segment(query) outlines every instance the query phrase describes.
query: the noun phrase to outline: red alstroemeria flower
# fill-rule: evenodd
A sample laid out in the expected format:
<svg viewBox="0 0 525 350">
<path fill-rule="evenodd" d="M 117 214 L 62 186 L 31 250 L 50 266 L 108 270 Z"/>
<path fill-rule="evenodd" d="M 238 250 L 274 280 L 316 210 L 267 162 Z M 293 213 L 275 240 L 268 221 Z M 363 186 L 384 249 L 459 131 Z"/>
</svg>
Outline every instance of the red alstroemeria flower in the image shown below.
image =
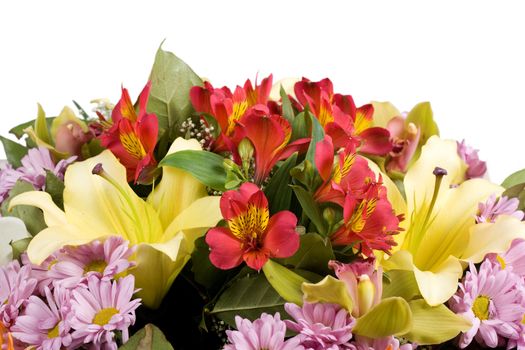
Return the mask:
<svg viewBox="0 0 525 350">
<path fill-rule="evenodd" d="M 228 227 L 218 227 L 210 229 L 206 236 L 206 242 L 210 248 L 210 261 L 217 267 L 221 269 L 231 269 L 241 264 L 243 259 L 248 266 L 256 270 L 260 270 L 269 258 L 285 258 L 293 255 L 299 249 L 299 236 L 295 230 L 297 222 L 296 216 L 291 211 L 281 211 L 270 217 L 267 199 L 262 191 L 253 183 L 245 183 L 236 191 L 232 190 L 225 192 L 221 198 L 220 206 L 223 217 L 228 222 Z"/>
<path fill-rule="evenodd" d="M 300 103 L 304 106 L 308 106 L 324 128 L 326 133 L 332 137 L 334 145 L 338 148 L 348 148 L 359 147 L 360 152 L 377 155 L 383 155 L 389 153 L 392 147 L 388 130 L 378 127 L 373 127 L 373 106 L 370 104 L 357 108 L 351 96 L 338 94 L 333 94 L 333 85 L 329 79 L 324 79 L 318 82 L 312 82 L 305 78 L 301 81 L 296 83 L 294 87 L 295 94 Z"/>
<path fill-rule="evenodd" d="M 331 241 L 334 246 L 351 245 L 361 250 L 364 255 L 370 257 L 374 256 L 372 250 L 380 250 L 388 253 L 393 246 L 397 245 L 393 235 L 397 234 L 401 230 L 399 224 L 402 217 L 396 216 L 389 201 L 386 197 L 386 188 L 379 183 L 371 185 L 364 199 L 359 200 L 350 193 L 347 194 L 343 209 L 344 224 L 335 232 L 331 236 Z"/>
<path fill-rule="evenodd" d="M 297 140 L 289 144 L 292 132 L 292 129 L 288 121 L 283 117 L 279 115 L 272 115 L 267 107 L 263 105 L 256 105 L 248 111 L 246 115 L 239 121 L 235 131 L 236 144 L 243 138 L 248 138 L 254 147 L 255 159 L 255 168 L 254 181 L 259 184 L 263 182 L 277 162 L 287 158 L 295 152 L 301 152 L 307 149 L 310 139 L 306 138 Z"/>
<path fill-rule="evenodd" d="M 190 98 L 194 108 L 199 113 L 204 113 L 213 117 L 217 122 L 221 129 L 221 133 L 217 139 L 210 147 L 217 152 L 227 151 L 236 152 L 231 148 L 235 146 L 230 140 L 234 131 L 236 123 L 243 117 L 249 108 L 257 104 L 267 105 L 273 78 L 271 74 L 270 76 L 262 80 L 260 85 L 255 84 L 255 89 L 250 80 L 245 81 L 244 87 L 237 86 L 232 94 L 228 87 L 214 88 L 211 83 L 205 82 L 204 87 L 195 86 L 190 91 Z"/>
<path fill-rule="evenodd" d="M 111 124 L 103 120 L 102 125 L 105 126 L 103 132 L 99 137 L 103 146 L 111 150 L 111 151 L 126 168 L 128 181 L 145 182 L 151 173 L 156 167 L 157 162 L 154 158 L 153 153 L 157 141 L 158 127 L 158 120 L 155 114 L 147 114 L 146 108 L 152 82 L 148 82 L 139 96 L 139 109 L 138 116 L 132 103 L 127 89 L 122 88 L 122 95 L 112 112 L 111 119 Z"/>
<path fill-rule="evenodd" d="M 343 207 L 346 199 L 347 193 L 351 193 L 356 199 L 363 199 L 369 188 L 375 181 L 376 177 L 373 171 L 369 168 L 368 163 L 364 158 L 356 154 L 354 150 L 350 149 L 344 149 L 338 152 L 337 157 L 334 156 L 334 146 L 330 136 L 326 135 L 324 139 L 316 144 L 315 164 L 324 183 L 315 191 L 314 199 L 319 202 L 330 202 L 335 203 Z"/>
</svg>

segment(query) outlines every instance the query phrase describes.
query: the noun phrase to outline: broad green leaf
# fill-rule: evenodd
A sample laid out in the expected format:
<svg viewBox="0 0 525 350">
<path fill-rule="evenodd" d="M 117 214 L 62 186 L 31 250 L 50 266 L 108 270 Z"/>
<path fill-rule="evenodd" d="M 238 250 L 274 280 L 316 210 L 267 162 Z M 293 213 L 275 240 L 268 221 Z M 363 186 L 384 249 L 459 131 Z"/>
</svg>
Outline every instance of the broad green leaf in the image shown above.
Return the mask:
<svg viewBox="0 0 525 350">
<path fill-rule="evenodd" d="M 224 157 L 208 151 L 184 150 L 166 156 L 160 163 L 161 166 L 170 166 L 182 169 L 190 173 L 205 185 L 215 190 L 221 191 L 225 191 L 226 172 L 223 166 Z"/>
<path fill-rule="evenodd" d="M 268 260 L 262 269 L 268 281 L 271 285 L 279 294 L 283 298 L 288 302 L 292 302 L 298 305 L 302 305 L 303 295 L 301 288 L 302 284 L 309 281 L 296 273 L 274 261 Z"/>
<path fill-rule="evenodd" d="M 326 276 L 323 280 L 317 283 L 304 283 L 302 286 L 302 291 L 304 295 L 304 301 L 311 303 L 321 302 L 338 304 L 344 308 L 350 313 L 352 312 L 354 303 L 347 290 L 346 284 L 342 281 L 331 276 Z"/>
<path fill-rule="evenodd" d="M 173 350 L 172 346 L 166 339 L 162 331 L 152 324 L 148 324 L 136 333 L 129 339 L 127 343 L 118 348 L 121 350 Z"/>
<path fill-rule="evenodd" d="M 388 282 L 383 282 L 383 291 L 382 298 L 395 297 L 393 296 L 401 297 L 408 301 L 421 294 L 420 293 L 413 271 L 401 270 L 391 270 L 385 273 L 388 278 Z"/>
<path fill-rule="evenodd" d="M 173 140 L 178 136 L 181 125 L 194 111 L 189 96 L 190 89 L 194 86 L 202 86 L 203 83 L 200 77 L 183 61 L 172 53 L 165 51 L 160 47 L 157 52 L 150 76 L 152 85 L 148 104 L 147 108 L 148 112 L 156 114 L 159 120 L 159 128 L 168 132 L 170 140 Z"/>
<path fill-rule="evenodd" d="M 311 139 L 307 153 L 306 158 L 310 163 L 315 165 L 315 157 L 316 147 L 317 143 L 323 140 L 325 135 L 324 130 L 322 126 L 319 122 L 317 118 L 310 113 L 306 111 L 305 113 L 308 115 L 312 125 Z"/>
<path fill-rule="evenodd" d="M 50 138 L 49 129 L 47 124 L 46 117 L 45 113 L 41 105 L 38 102 L 38 113 L 34 125 L 35 132 L 38 138 L 47 143 L 50 144 L 52 143 Z"/>
<path fill-rule="evenodd" d="M 302 112 L 295 116 L 295 117 L 292 123 L 292 132 L 291 141 L 294 141 L 301 138 L 305 138 L 309 137 L 307 118 L 307 114 L 304 113 L 306 112 Z"/>
<path fill-rule="evenodd" d="M 221 294 L 214 307 L 211 313 L 218 317 L 229 325 L 236 325 L 234 320 L 236 315 L 253 320 L 260 317 L 261 313 L 264 312 L 272 314 L 276 312 L 284 312 L 283 306 L 286 301 L 281 297 L 269 283 L 263 274 L 256 273 L 237 280 Z"/>
<path fill-rule="evenodd" d="M 291 257 L 278 260 L 282 265 L 299 269 L 311 271 L 324 275 L 329 274 L 328 263 L 329 261 L 335 259 L 330 242 L 331 241 L 323 239 L 318 233 L 308 233 L 300 237 L 300 249 Z"/>
<path fill-rule="evenodd" d="M 392 118 L 396 116 L 400 116 L 401 114 L 397 108 L 393 104 L 389 102 L 382 102 L 372 101 L 371 103 L 374 109 L 373 120 L 374 126 L 386 128 L 387 124 Z"/>
<path fill-rule="evenodd" d="M 21 166 L 21 159 L 27 154 L 28 150 L 27 148 L 13 141 L 2 136 L 0 136 L 0 141 L 2 142 L 6 156 L 7 160 L 12 166 L 16 168 Z"/>
<path fill-rule="evenodd" d="M 441 344 L 453 338 L 461 332 L 465 332 L 473 326 L 467 319 L 455 314 L 443 304 L 435 307 L 430 306 L 422 299 L 410 301 L 409 305 L 412 313 L 413 321 L 412 329 L 407 333 L 402 336 L 419 345 L 436 344 Z"/>
<path fill-rule="evenodd" d="M 519 200 L 519 204 L 518 209 L 523 211 L 524 209 L 525 211 L 525 183 L 521 183 L 508 188 L 507 190 L 503 192 L 502 196 L 505 196 L 509 198 L 516 198 Z"/>
<path fill-rule="evenodd" d="M 292 124 L 295 116 L 291 102 L 286 92 L 282 86 L 281 85 L 280 92 L 281 99 L 282 105 L 282 110 L 283 116 L 287 119 L 291 126 Z"/>
<path fill-rule="evenodd" d="M 47 170 L 46 177 L 45 191 L 51 195 L 53 201 L 59 208 L 63 209 L 63 200 L 64 182 L 51 172 Z"/>
<path fill-rule="evenodd" d="M 30 184 L 22 180 L 18 180 L 14 187 L 10 190 L 8 199 L 2 203 L 2 216 L 12 216 L 20 218 L 24 222 L 29 233 L 34 236 L 42 230 L 47 227 L 44 220 L 42 212 L 40 209 L 32 206 L 19 205 L 14 208 L 9 213 L 8 209 L 10 200 L 17 195 L 29 191 L 34 191 L 34 187 Z"/>
<path fill-rule="evenodd" d="M 14 241 L 13 240 L 10 244 L 12 248 L 12 251 L 13 259 L 19 259 L 20 255 L 27 250 L 27 246 L 28 246 L 32 238 L 28 237 L 26 238 L 21 239 Z"/>
<path fill-rule="evenodd" d="M 270 213 L 274 214 L 279 211 L 289 209 L 292 197 L 292 189 L 289 185 L 291 181 L 291 177 L 290 172 L 293 167 L 295 167 L 297 159 L 297 153 L 295 153 L 283 162 L 273 176 L 268 184 L 265 188 L 265 192 L 270 206 Z"/>
<path fill-rule="evenodd" d="M 19 139 L 25 134 L 24 130 L 29 127 L 33 126 L 35 121 L 34 122 L 34 119 L 31 120 L 23 123 L 10 129 L 9 132 L 10 133 L 14 135 Z M 46 117 L 46 122 L 48 129 L 51 128 L 52 123 L 55 118 L 53 117 Z"/>
<path fill-rule="evenodd" d="M 314 199 L 311 194 L 301 187 L 299 186 L 291 186 L 304 212 L 316 227 L 319 233 L 323 236 L 327 236 L 327 228 L 320 209 L 317 202 Z"/>
<path fill-rule="evenodd" d="M 357 323 L 353 330 L 355 334 L 372 338 L 379 338 L 394 335 L 401 335 L 407 333 L 412 329 L 413 319 L 409 304 L 403 298 L 397 297 L 392 297 L 383 300 L 377 305 L 372 308 L 369 312 L 357 319 Z"/>
<path fill-rule="evenodd" d="M 516 185 L 525 183 L 525 169 L 522 169 L 510 175 L 502 182 L 501 186 L 507 189 L 508 189 Z"/>
</svg>

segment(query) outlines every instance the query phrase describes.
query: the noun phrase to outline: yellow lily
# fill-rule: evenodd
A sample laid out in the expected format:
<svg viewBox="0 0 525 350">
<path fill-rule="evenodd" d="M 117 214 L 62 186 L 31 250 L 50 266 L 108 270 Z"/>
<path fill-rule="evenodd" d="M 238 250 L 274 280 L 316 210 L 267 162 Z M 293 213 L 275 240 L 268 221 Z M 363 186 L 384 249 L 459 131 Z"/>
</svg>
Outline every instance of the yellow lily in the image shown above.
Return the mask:
<svg viewBox="0 0 525 350">
<path fill-rule="evenodd" d="M 189 259 L 194 247 L 194 241 L 222 218 L 219 207 L 220 198 L 206 195 L 205 187 L 186 172 L 174 168 L 164 167 L 162 180 L 150 195 L 146 201 L 137 196 L 126 181 L 126 170 L 110 151 L 104 151 L 100 155 L 71 165 L 65 173 L 64 211 L 58 208 L 46 192 L 26 192 L 12 199 L 11 207 L 18 205 L 33 205 L 43 210 L 47 228 L 37 234 L 29 244 L 27 252 L 30 259 L 33 263 L 39 264 L 55 251 L 65 245 L 78 245 L 112 235 L 120 235 L 133 245 L 137 245 L 136 259 L 137 265 L 131 272 L 135 275 L 137 287 L 142 289 L 139 294 L 145 305 L 151 308 L 157 308 L 176 277 Z M 190 149 L 201 150 L 200 144 L 195 140 L 186 140 L 179 138 L 171 146 L 169 153 Z"/>
<path fill-rule="evenodd" d="M 391 256 L 384 256 L 381 263 L 385 270 L 404 270 L 413 271 L 420 293 L 429 305 L 434 306 L 444 303 L 456 292 L 458 280 L 462 276 L 464 264 L 469 261 L 479 263 L 488 252 L 503 252 L 509 247 L 512 240 L 519 237 L 525 238 L 525 224 L 517 219 L 509 216 L 501 216 L 495 223 L 483 224 L 475 224 L 474 216 L 479 202 L 483 202 L 492 194 L 501 195 L 503 188 L 484 179 L 473 179 L 464 181 L 466 166 L 457 154 L 457 146 L 455 141 L 441 139 L 433 135 L 423 148 L 420 158 L 408 170 L 404 180 L 406 201 L 395 185 L 388 177 L 383 175 L 389 198 L 397 214 L 405 214 L 405 219 L 401 226 L 406 230 L 396 237 L 398 245 Z"/>
</svg>

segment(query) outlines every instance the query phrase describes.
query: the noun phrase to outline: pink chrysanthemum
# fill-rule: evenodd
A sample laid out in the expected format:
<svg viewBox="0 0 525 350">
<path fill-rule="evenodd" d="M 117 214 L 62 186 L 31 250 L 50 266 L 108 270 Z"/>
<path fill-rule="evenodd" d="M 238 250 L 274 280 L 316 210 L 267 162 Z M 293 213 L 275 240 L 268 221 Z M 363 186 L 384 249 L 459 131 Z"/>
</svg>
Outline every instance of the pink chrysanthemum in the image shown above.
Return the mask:
<svg viewBox="0 0 525 350">
<path fill-rule="evenodd" d="M 71 326 L 74 330 L 72 334 L 74 339 L 80 341 L 85 344 L 91 343 L 98 349 L 109 349 L 113 350 L 117 349 L 117 345 L 114 339 L 115 335 L 115 331 L 121 331 L 123 343 L 127 341 L 129 337 L 128 328 L 135 323 L 135 311 L 140 305 L 140 299 L 131 300 L 135 292 L 134 285 L 134 276 L 129 275 L 116 281 L 104 280 L 100 280 L 97 276 L 91 275 L 87 281 L 87 288 L 81 287 L 77 288 L 72 291 L 71 305 L 73 315 L 70 320 Z"/>
<path fill-rule="evenodd" d="M 280 314 L 276 312 L 275 316 L 263 313 L 260 318 L 252 322 L 249 320 L 236 316 L 235 321 L 236 321 L 237 331 L 226 331 L 229 340 L 229 344 L 225 345 L 223 350 L 304 350 L 304 346 L 300 345 L 300 340 L 297 336 L 285 341 L 286 325 L 280 318 Z"/>
<path fill-rule="evenodd" d="M 32 295 L 37 283 L 36 279 L 30 277 L 31 269 L 29 266 L 20 267 L 19 262 L 15 260 L 4 266 L 0 267 L 0 322 L 2 322 L 5 327 L 9 328 L 18 316 L 20 308 L 25 304 L 28 298 Z"/>
<path fill-rule="evenodd" d="M 45 291 L 46 287 L 53 291 L 53 282 L 56 278 L 55 274 L 52 273 L 51 268 L 57 261 L 57 257 L 55 253 L 51 255 L 43 262 L 39 265 L 31 263 L 26 253 L 22 253 L 20 257 L 23 265 L 30 266 L 31 270 L 31 276 L 37 280 L 37 288 L 39 296 L 45 296 Z"/>
<path fill-rule="evenodd" d="M 120 274 L 125 274 L 127 270 L 136 264 L 128 260 L 135 251 L 135 247 L 129 247 L 129 242 L 124 241 L 122 237 L 114 236 L 107 238 L 103 243 L 97 240 L 85 245 L 74 247 L 66 247 L 58 253 L 56 263 L 50 266 L 50 271 L 49 275 L 55 279 L 54 283 L 69 288 L 74 288 L 80 283 L 85 283 L 88 276 L 93 275 L 103 279 L 111 279 Z"/>
<path fill-rule="evenodd" d="M 459 290 L 449 301 L 450 307 L 453 311 L 471 321 L 473 325 L 471 329 L 461 335 L 459 347 L 464 348 L 470 344 L 474 337 L 478 343 L 491 347 L 498 346 L 502 338 L 508 338 L 517 339 L 519 330 L 519 324 L 525 311 L 522 301 L 522 279 L 507 269 L 501 269 L 499 264 L 494 264 L 488 259 L 482 263 L 478 272 L 474 264 L 470 263 L 470 271 L 466 273 L 464 280 L 459 285 Z"/>
<path fill-rule="evenodd" d="M 0 168 L 0 204 L 8 197 L 10 191 L 14 186 L 18 180 L 22 175 L 21 173 L 12 167 L 9 163 L 4 163 Z"/>
<path fill-rule="evenodd" d="M 464 140 L 457 143 L 457 152 L 460 157 L 466 164 L 468 166 L 466 174 L 467 179 L 482 177 L 484 176 L 487 170 L 486 162 L 480 160 L 478 154 L 479 151 L 467 145 Z"/>
<path fill-rule="evenodd" d="M 376 339 L 372 339 L 360 336 L 356 336 L 355 340 L 352 341 L 351 348 L 353 350 L 412 350 L 417 347 L 412 344 L 406 344 L 400 345 L 399 340 L 392 336 Z"/>
<path fill-rule="evenodd" d="M 501 215 L 508 215 L 513 216 L 519 219 L 519 220 L 523 220 L 525 213 L 518 209 L 519 204 L 519 200 L 516 198 L 508 198 L 504 196 L 496 198 L 495 194 L 492 194 L 485 203 L 479 203 L 478 207 L 478 211 L 476 215 L 476 223 L 495 222 L 496 218 Z"/>
<path fill-rule="evenodd" d="M 521 239 L 517 239 L 512 242 L 510 248 L 506 252 L 499 254 L 490 254 L 486 257 L 494 263 L 499 263 L 502 269 L 510 269 L 514 273 L 521 277 L 525 281 L 525 240 Z"/>
<path fill-rule="evenodd" d="M 52 293 L 49 288 L 45 288 L 45 301 L 36 296 L 31 296 L 25 308 L 24 313 L 17 318 L 15 323 L 11 329 L 14 337 L 32 347 L 36 350 L 59 350 L 68 347 L 74 348 L 76 344 L 72 343 L 73 339 L 70 333 L 71 328 L 68 321 L 70 310 L 70 293 L 67 289 L 55 288 Z"/>
<path fill-rule="evenodd" d="M 325 303 L 304 303 L 302 308 L 292 303 L 288 303 L 284 305 L 286 312 L 297 322 L 286 320 L 285 322 L 288 328 L 298 333 L 301 343 L 306 349 L 319 350 L 337 350 L 350 348 L 349 342 L 352 337 L 352 330 L 355 324 L 355 320 L 345 309 L 338 305 Z"/>
<path fill-rule="evenodd" d="M 36 189 L 40 190 L 44 189 L 45 185 L 46 171 L 50 171 L 60 179 L 62 180 L 66 169 L 69 164 L 73 162 L 76 158 L 75 156 L 64 160 L 61 160 L 56 164 L 52 161 L 50 152 L 47 148 L 41 147 L 29 149 L 28 154 L 21 159 L 22 166 L 17 169 L 22 175 L 21 179 L 33 184 Z"/>
</svg>

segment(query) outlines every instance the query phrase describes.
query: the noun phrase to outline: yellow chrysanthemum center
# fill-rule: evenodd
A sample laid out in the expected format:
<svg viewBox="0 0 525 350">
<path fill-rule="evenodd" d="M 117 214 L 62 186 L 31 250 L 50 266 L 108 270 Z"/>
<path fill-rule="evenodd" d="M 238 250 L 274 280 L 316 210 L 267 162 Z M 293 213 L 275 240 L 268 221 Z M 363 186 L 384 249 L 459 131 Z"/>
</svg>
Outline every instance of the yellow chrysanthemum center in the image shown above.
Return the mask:
<svg viewBox="0 0 525 350">
<path fill-rule="evenodd" d="M 146 154 L 145 150 L 141 142 L 138 137 L 135 133 L 121 133 L 119 136 L 121 142 L 123 146 L 130 155 L 135 158 L 140 160 L 144 158 Z"/>
<path fill-rule="evenodd" d="M 105 308 L 99 311 L 95 316 L 92 321 L 92 323 L 102 326 L 108 324 L 111 319 L 114 315 L 118 314 L 120 312 L 115 308 L 111 307 L 109 308 Z"/>
<path fill-rule="evenodd" d="M 55 327 L 48 331 L 47 336 L 50 339 L 55 338 L 59 336 L 59 324 L 58 322 L 55 326 Z"/>
<path fill-rule="evenodd" d="M 522 324 L 525 324 L 525 314 L 524 314 L 521 321 Z"/>
<path fill-rule="evenodd" d="M 474 314 L 478 319 L 483 320 L 487 320 L 489 317 L 489 312 L 490 298 L 486 296 L 480 295 L 475 300 L 472 307 L 472 310 Z"/>
<path fill-rule="evenodd" d="M 497 254 L 496 259 L 500 265 L 501 267 L 501 269 L 505 269 L 506 265 L 505 261 L 499 254 L 498 256 Z"/>
<path fill-rule="evenodd" d="M 94 260 L 96 261 L 92 261 L 84 267 L 84 273 L 92 272 L 96 272 L 103 273 L 107 265 L 106 261 L 102 260 Z"/>
<path fill-rule="evenodd" d="M 232 113 L 229 117 L 229 121 L 228 126 L 227 135 L 231 135 L 235 127 L 237 121 L 243 116 L 246 111 L 248 107 L 248 101 L 244 100 L 246 101 L 236 102 L 233 105 L 233 109 Z"/>
<path fill-rule="evenodd" d="M 258 207 L 252 204 L 249 204 L 247 210 L 243 213 L 229 221 L 229 227 L 233 235 L 239 239 L 245 241 L 251 241 L 260 238 L 266 229 L 269 221 L 269 209 L 267 208 Z"/>
</svg>

